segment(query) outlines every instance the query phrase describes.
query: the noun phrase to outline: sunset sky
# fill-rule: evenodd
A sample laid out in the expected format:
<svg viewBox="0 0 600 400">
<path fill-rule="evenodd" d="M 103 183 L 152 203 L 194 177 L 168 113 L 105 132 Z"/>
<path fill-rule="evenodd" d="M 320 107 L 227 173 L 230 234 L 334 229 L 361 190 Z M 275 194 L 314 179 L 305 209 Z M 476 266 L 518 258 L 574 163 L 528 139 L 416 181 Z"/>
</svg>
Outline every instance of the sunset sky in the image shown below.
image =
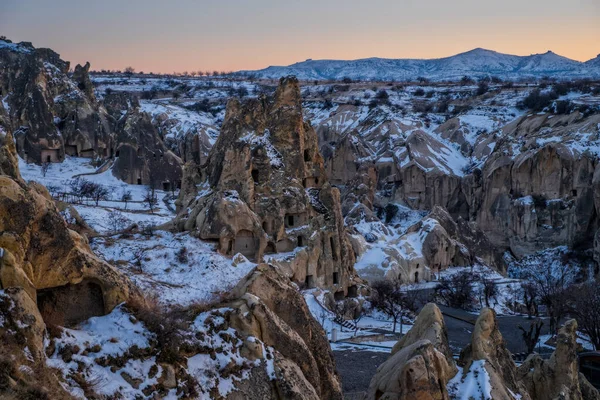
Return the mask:
<svg viewBox="0 0 600 400">
<path fill-rule="evenodd" d="M 307 59 L 353 59 L 371 57 L 398 58 L 432 58 L 448 56 L 478 47 L 519 55 L 552 51 L 570 58 L 585 61 L 600 53 L 600 0 L 451 0 L 349 0 L 341 1 L 319 0 L 214 0 L 0 0 L 0 33 L 15 41 L 30 41 L 37 47 L 50 47 L 73 63 L 91 62 L 93 69 L 122 69 L 128 65 L 146 72 L 259 69 L 272 65 L 286 65 Z"/>
</svg>

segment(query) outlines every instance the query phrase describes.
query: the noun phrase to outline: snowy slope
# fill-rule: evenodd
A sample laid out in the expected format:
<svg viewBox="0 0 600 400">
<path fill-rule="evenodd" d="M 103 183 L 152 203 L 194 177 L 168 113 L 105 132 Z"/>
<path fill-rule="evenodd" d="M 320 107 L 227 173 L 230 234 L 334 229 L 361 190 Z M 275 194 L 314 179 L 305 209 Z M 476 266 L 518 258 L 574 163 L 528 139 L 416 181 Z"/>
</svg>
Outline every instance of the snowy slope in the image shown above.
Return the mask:
<svg viewBox="0 0 600 400">
<path fill-rule="evenodd" d="M 421 76 L 434 80 L 456 79 L 466 75 L 473 77 L 495 75 L 506 78 L 517 78 L 535 76 L 573 77 L 592 76 L 600 76 L 600 66 L 596 63 L 584 63 L 566 58 L 551 52 L 526 56 L 511 55 L 478 48 L 473 50 L 450 57 L 426 60 L 414 59 L 393 59 L 371 58 L 347 61 L 337 60 L 308 60 L 287 66 L 273 66 L 257 71 L 241 71 L 240 74 L 251 74 L 265 78 L 277 78 L 288 75 L 294 75 L 303 80 L 326 79 L 338 80 L 346 77 L 359 80 L 411 80 Z"/>
<path fill-rule="evenodd" d="M 598 56 L 586 62 L 585 63 L 586 67 L 591 68 L 600 68 L 600 53 Z"/>
</svg>

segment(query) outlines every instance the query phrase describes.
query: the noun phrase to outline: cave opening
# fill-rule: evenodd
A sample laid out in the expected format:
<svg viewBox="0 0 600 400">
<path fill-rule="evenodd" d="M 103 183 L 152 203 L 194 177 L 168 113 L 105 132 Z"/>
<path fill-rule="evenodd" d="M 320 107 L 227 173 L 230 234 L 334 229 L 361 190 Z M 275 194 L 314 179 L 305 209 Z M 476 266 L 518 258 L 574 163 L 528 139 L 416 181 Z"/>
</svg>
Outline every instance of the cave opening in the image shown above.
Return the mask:
<svg viewBox="0 0 600 400">
<path fill-rule="evenodd" d="M 104 315 L 105 308 L 102 287 L 97 283 L 90 280 L 84 280 L 80 283 L 44 289 L 37 290 L 37 301 L 38 307 L 45 323 L 53 325 L 70 327 L 88 319 L 91 317 Z"/>
<path fill-rule="evenodd" d="M 313 288 L 314 286 L 314 279 L 313 275 L 307 275 L 305 279 L 305 284 L 306 288 Z"/>
</svg>

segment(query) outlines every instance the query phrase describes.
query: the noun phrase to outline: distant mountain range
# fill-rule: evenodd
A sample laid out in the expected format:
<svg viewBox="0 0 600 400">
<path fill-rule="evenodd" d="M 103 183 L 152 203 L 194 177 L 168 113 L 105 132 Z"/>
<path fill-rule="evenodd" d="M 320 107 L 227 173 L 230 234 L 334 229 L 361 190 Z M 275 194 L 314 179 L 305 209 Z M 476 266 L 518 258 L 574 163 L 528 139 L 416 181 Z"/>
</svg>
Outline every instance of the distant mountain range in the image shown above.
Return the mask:
<svg viewBox="0 0 600 400">
<path fill-rule="evenodd" d="M 520 56 L 505 54 L 479 48 L 450 57 L 435 59 L 393 59 L 371 58 L 348 61 L 338 60 L 308 60 L 287 66 L 271 66 L 262 70 L 237 72 L 243 75 L 254 75 L 261 78 L 277 78 L 293 74 L 300 80 L 340 80 L 346 77 L 355 80 L 413 80 L 421 76 L 435 81 L 446 80 L 455 80 L 467 75 L 471 77 L 496 76 L 505 79 L 515 79 L 546 76 L 565 79 L 569 78 L 600 77 L 600 56 L 586 62 L 572 60 L 549 51 L 543 54 L 535 54 L 528 56 Z"/>
</svg>

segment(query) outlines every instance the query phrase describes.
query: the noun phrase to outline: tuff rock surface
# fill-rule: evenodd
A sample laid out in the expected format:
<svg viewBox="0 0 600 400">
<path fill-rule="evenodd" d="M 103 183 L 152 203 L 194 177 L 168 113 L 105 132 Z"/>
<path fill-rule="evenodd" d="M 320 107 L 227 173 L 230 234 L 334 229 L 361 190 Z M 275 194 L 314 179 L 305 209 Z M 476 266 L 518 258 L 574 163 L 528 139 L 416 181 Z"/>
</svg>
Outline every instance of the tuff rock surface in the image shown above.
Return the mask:
<svg viewBox="0 0 600 400">
<path fill-rule="evenodd" d="M 244 281 L 240 282 L 234 293 L 240 299 L 235 301 L 235 312 L 231 317 L 231 325 L 244 335 L 256 337 L 265 345 L 275 349 L 275 371 L 281 378 L 270 383 L 273 387 L 273 398 L 324 399 L 342 399 L 341 385 L 336 371 L 332 353 L 325 333 L 322 328 L 312 316 L 302 296 L 293 285 L 291 281 L 280 273 L 277 268 L 266 264 L 262 264 Z"/>
<path fill-rule="evenodd" d="M 598 158 L 596 143 L 598 139 L 600 118 L 597 112 L 585 113 L 579 111 L 563 114 L 548 112 L 521 115 L 489 116 L 491 130 L 479 130 L 469 123 L 471 117 L 479 118 L 477 113 L 449 118 L 430 132 L 420 118 L 408 118 L 392 107 L 376 107 L 365 112 L 365 107 L 340 105 L 323 118 L 316 114 L 316 128 L 330 178 L 349 199 L 342 209 L 350 224 L 373 221 L 376 209 L 383 209 L 389 204 L 400 204 L 411 209 L 433 211 L 437 206 L 445 209 L 459 226 L 458 235 L 448 234 L 452 240 L 464 244 L 470 255 L 470 263 L 480 258 L 502 272 L 507 268 L 501 256 L 507 250 L 518 259 L 552 247 L 565 246 L 595 250 L 597 259 L 598 240 L 593 241 L 598 229 L 597 172 Z M 489 110 L 489 101 L 483 96 L 466 101 L 452 100 L 454 106 Z M 420 260 L 431 272 L 441 267 L 453 256 L 451 251 L 436 260 Z M 372 181 L 361 166 L 372 165 L 375 171 L 376 185 L 367 184 Z M 414 270 L 404 271 L 411 281 Z M 353 193 L 358 184 L 363 184 L 357 195 Z M 414 104 L 421 100 L 411 98 Z"/>
<path fill-rule="evenodd" d="M 531 355 L 517 370 L 518 377 L 524 384 L 532 400 L 551 399 L 580 400 L 595 400 L 600 399 L 600 395 L 596 389 L 590 385 L 584 376 L 579 373 L 577 353 L 577 321 L 569 320 L 560 328 L 558 333 L 556 349 L 549 360 L 544 360 L 538 355 Z"/>
<path fill-rule="evenodd" d="M 170 190 L 180 185 L 182 161 L 166 147 L 149 115 L 140 111 L 137 100 L 121 93 L 107 95 L 105 100 L 97 99 L 89 75 L 90 63 L 76 66 L 72 75 L 68 75 L 69 63 L 62 60 L 58 54 L 49 49 L 36 49 L 30 43 L 8 44 L 12 46 L 0 46 L 0 92 L 2 99 L 0 103 L 0 124 L 3 130 L 13 132 L 19 154 L 26 162 L 43 163 L 63 162 L 66 155 L 99 159 L 108 162 L 114 162 L 113 173 L 120 179 L 132 184 L 146 184 Z"/>
<path fill-rule="evenodd" d="M 300 90 L 296 78 L 286 78 L 281 80 L 272 100 L 262 97 L 241 102 L 234 99 L 229 102 L 221 133 L 203 166 L 188 162 L 178 204 L 179 213 L 176 224 L 178 228 L 193 231 L 199 238 L 219 240 L 219 252 L 230 255 L 241 253 L 248 258 L 258 260 L 267 259 L 283 268 L 293 280 L 311 287 L 322 286 L 346 293 L 354 278 L 353 266 L 355 258 L 342 217 L 339 191 L 328 182 L 315 133 L 311 125 L 303 120 Z M 280 253 L 294 253 L 295 257 L 279 257 Z"/>
<path fill-rule="evenodd" d="M 449 398 L 446 386 L 450 379 L 456 375 L 457 369 L 449 347 L 446 329 L 441 312 L 435 304 L 429 303 L 423 308 L 411 330 L 394 346 L 391 357 L 380 366 L 371 381 L 366 399 L 428 399 L 445 400 Z"/>
<path fill-rule="evenodd" d="M 27 184 L 19 177 L 12 138 L 9 132 L 6 136 L 0 159 L 3 173 L 0 178 L 0 288 L 21 287 L 40 308 L 43 314 L 57 324 L 73 323 L 92 315 L 106 313 L 114 307 L 136 293 L 127 279 L 106 263 L 97 258 L 91 251 L 85 238 L 68 228 L 45 188 L 35 183 Z"/>
</svg>

